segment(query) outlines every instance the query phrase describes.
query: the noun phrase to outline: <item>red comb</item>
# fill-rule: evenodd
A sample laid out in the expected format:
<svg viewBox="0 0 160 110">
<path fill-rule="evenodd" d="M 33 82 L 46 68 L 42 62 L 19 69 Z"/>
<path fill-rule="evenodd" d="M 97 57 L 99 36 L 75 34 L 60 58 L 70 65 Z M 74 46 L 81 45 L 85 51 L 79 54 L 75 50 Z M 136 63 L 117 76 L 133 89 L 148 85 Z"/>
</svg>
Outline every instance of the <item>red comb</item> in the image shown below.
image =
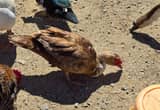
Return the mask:
<svg viewBox="0 0 160 110">
<path fill-rule="evenodd" d="M 122 60 L 119 58 L 115 58 L 114 64 L 119 67 L 122 68 Z"/>
<path fill-rule="evenodd" d="M 22 75 L 20 71 L 16 69 L 13 69 L 13 71 L 16 76 L 17 82 L 19 83 L 22 77 Z"/>
</svg>

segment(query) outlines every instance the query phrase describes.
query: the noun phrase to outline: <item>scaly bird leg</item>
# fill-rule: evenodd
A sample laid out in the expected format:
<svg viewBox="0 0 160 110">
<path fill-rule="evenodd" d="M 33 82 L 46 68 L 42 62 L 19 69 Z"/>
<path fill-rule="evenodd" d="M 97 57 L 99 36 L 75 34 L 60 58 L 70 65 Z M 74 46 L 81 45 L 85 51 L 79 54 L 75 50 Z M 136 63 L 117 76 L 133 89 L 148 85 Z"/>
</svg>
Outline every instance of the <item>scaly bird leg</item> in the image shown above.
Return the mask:
<svg viewBox="0 0 160 110">
<path fill-rule="evenodd" d="M 37 13 L 36 12 L 36 17 L 49 17 L 49 15 L 45 12 L 47 11 L 41 11 Z"/>
<path fill-rule="evenodd" d="M 80 86 L 84 86 L 86 84 L 79 83 L 81 82 L 72 81 L 70 77 L 68 72 L 65 73 L 65 74 L 67 81 L 71 86 L 72 84 Z"/>
<path fill-rule="evenodd" d="M 68 72 L 66 72 L 65 75 L 68 82 L 71 82 L 71 80 Z"/>
</svg>

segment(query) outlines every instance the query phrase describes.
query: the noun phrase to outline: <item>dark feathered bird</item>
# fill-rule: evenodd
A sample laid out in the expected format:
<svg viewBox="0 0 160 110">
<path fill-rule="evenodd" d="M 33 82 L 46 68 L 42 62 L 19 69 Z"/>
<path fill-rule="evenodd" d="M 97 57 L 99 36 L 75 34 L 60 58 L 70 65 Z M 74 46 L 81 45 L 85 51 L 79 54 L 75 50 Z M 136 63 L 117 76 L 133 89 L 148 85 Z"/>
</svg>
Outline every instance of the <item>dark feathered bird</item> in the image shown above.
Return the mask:
<svg viewBox="0 0 160 110">
<path fill-rule="evenodd" d="M 21 79 L 21 74 L 18 70 L 12 69 L 9 67 L 5 65 L 0 64 L 0 110 L 14 110 L 14 106 L 15 108 L 14 104 L 13 104 L 16 97 L 17 87 Z"/>
<path fill-rule="evenodd" d="M 76 24 L 78 23 L 78 20 L 76 16 L 71 7 L 71 4 L 69 0 L 36 0 L 37 3 L 41 5 L 45 8 L 47 13 L 51 16 L 57 15 L 63 18 Z"/>
</svg>

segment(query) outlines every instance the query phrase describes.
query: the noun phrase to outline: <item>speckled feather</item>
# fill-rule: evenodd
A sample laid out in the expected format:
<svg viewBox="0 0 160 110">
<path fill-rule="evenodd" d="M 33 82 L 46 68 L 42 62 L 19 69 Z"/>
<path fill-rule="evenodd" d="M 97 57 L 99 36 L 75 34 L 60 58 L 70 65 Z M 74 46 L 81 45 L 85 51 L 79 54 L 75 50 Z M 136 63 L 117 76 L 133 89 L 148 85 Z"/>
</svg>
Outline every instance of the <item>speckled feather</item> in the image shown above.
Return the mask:
<svg viewBox="0 0 160 110">
<path fill-rule="evenodd" d="M 13 70 L 8 67 L 9 66 L 3 65 L 0 64 L 0 110 L 12 110 L 14 107 L 13 101 L 14 101 L 17 89 L 17 84 L 15 75 L 13 74 Z"/>
</svg>

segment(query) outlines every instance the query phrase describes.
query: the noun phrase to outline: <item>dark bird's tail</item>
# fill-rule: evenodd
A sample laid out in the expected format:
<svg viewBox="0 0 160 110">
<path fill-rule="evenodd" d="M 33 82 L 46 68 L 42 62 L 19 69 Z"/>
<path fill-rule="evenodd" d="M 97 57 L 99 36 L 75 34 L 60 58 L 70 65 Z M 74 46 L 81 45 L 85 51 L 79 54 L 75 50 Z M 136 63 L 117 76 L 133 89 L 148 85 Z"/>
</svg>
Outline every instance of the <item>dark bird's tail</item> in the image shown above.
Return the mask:
<svg viewBox="0 0 160 110">
<path fill-rule="evenodd" d="M 130 32 L 132 32 L 137 29 L 142 28 L 150 24 L 156 20 L 160 17 L 160 4 L 159 4 L 154 7 L 148 12 L 144 15 L 140 17 L 134 22 L 133 21 L 133 25 L 131 29 L 130 28 Z"/>
</svg>

